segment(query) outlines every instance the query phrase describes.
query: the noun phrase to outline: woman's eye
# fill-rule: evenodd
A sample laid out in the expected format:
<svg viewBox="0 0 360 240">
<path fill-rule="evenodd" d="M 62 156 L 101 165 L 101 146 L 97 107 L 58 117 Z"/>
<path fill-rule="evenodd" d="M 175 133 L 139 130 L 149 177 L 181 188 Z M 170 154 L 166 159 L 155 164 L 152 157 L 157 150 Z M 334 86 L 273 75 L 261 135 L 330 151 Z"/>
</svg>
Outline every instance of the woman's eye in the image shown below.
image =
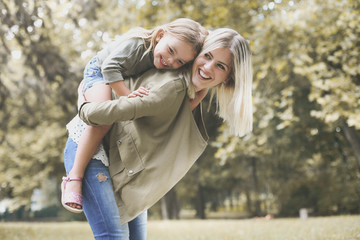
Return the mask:
<svg viewBox="0 0 360 240">
<path fill-rule="evenodd" d="M 208 59 L 210 59 L 210 54 L 206 53 L 203 55 Z"/>
<path fill-rule="evenodd" d="M 224 66 L 222 64 L 218 64 L 218 67 L 223 70 L 226 70 Z"/>
<path fill-rule="evenodd" d="M 183 61 L 179 60 L 178 59 L 178 63 L 181 65 L 185 64 L 184 63 Z"/>
<path fill-rule="evenodd" d="M 173 49 L 169 47 L 169 51 L 171 54 L 175 54 L 174 53 Z"/>
</svg>

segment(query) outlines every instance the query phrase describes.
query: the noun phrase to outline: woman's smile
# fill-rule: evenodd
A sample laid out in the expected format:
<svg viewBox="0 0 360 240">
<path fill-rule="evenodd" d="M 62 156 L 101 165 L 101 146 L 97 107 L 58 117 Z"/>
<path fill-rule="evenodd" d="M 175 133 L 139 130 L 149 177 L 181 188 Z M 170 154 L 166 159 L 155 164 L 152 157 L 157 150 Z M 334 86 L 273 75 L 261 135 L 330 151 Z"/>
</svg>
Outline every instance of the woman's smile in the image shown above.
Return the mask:
<svg viewBox="0 0 360 240">
<path fill-rule="evenodd" d="M 199 69 L 199 73 L 200 77 L 201 77 L 205 80 L 211 79 L 211 77 L 206 74 L 200 67 Z"/>
<path fill-rule="evenodd" d="M 205 88 L 210 88 L 228 80 L 229 75 L 231 68 L 232 56 L 230 50 L 227 48 L 218 48 L 209 52 L 198 56 L 195 60 L 193 65 L 193 69 L 192 82 L 195 87 L 196 91 L 199 91 Z"/>
</svg>

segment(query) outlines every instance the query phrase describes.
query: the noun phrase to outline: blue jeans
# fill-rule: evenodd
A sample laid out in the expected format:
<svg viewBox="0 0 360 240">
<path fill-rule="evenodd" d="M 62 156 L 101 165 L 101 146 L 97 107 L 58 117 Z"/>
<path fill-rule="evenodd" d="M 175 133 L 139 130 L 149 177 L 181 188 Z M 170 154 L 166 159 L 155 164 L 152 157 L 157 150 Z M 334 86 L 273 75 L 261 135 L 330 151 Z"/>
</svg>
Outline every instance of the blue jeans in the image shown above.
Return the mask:
<svg viewBox="0 0 360 240">
<path fill-rule="evenodd" d="M 120 218 L 114 195 L 111 181 L 108 169 L 100 160 L 91 159 L 86 169 L 82 183 L 83 205 L 83 209 L 86 217 L 90 225 L 96 240 L 104 239 L 109 240 L 122 240 L 126 239 L 137 240 L 145 240 L 147 233 L 147 211 L 144 212 L 136 218 L 128 223 L 120 226 Z M 64 162 L 67 174 L 73 166 L 77 145 L 77 144 L 69 137 L 65 147 L 64 156 Z"/>
<path fill-rule="evenodd" d="M 101 72 L 101 68 L 98 64 L 97 58 L 95 57 L 93 57 L 88 63 L 85 68 L 83 74 L 84 78 L 83 79 L 84 84 L 83 89 L 83 93 L 85 93 L 85 91 L 93 86 L 94 84 L 99 83 L 104 83 L 104 81 L 103 76 Z"/>
</svg>

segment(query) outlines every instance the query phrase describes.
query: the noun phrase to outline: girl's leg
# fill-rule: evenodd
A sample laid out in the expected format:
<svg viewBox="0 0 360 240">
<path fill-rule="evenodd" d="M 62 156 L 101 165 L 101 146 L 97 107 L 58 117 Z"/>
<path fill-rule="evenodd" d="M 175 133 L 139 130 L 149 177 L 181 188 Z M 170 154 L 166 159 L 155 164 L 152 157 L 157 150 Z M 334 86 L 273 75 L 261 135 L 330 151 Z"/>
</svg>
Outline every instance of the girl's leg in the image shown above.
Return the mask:
<svg viewBox="0 0 360 240">
<path fill-rule="evenodd" d="M 84 212 L 90 225 L 96 240 L 103 239 L 116 239 L 118 240 L 129 239 L 129 233 L 128 224 L 120 225 L 120 218 L 114 196 L 111 181 L 109 175 L 108 169 L 100 160 L 91 159 L 84 174 L 83 185 L 83 200 Z M 77 145 L 73 140 L 69 139 L 66 145 L 64 159 L 66 171 L 69 172 L 73 166 L 73 162 L 75 155 Z"/>
<path fill-rule="evenodd" d="M 73 167 L 67 176 L 71 178 L 83 177 L 85 169 L 89 162 L 92 157 L 96 151 L 101 141 L 111 127 L 111 125 L 105 125 L 103 126 L 87 126 L 82 135 L 79 141 L 79 144 L 76 153 Z M 100 83 L 94 85 L 90 88 L 86 90 L 85 95 L 85 100 L 92 102 L 100 102 L 108 100 L 111 100 L 111 88 L 107 85 Z M 66 191 L 70 192 L 74 192 L 81 193 L 82 185 L 82 181 L 73 181 L 67 183 Z M 68 205 L 76 208 L 80 208 L 82 207 L 73 203 Z"/>
</svg>

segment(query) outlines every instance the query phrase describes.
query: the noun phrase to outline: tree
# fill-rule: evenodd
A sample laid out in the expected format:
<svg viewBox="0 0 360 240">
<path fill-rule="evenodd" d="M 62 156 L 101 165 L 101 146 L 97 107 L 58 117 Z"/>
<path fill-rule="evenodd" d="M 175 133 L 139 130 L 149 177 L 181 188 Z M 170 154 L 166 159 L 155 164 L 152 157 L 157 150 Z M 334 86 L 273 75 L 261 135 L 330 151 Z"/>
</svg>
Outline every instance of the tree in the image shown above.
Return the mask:
<svg viewBox="0 0 360 240">
<path fill-rule="evenodd" d="M 111 18 L 98 19 L 96 13 L 106 12 L 113 17 L 118 17 L 120 13 L 111 8 L 118 5 L 112 1 L 103 1 L 101 6 L 97 1 L 62 1 L 61 3 L 53 1 L 43 1 L 5 0 L 0 2 L 0 17 L 1 21 L 0 32 L 0 53 L 1 59 L 0 70 L 0 105 L 2 110 L 0 114 L 1 125 L 0 132 L 0 156 L 3 160 L 0 164 L 1 173 L 0 178 L 0 199 L 9 198 L 13 200 L 11 211 L 23 206 L 28 210 L 30 203 L 30 198 L 35 188 L 39 188 L 51 176 L 55 176 L 60 180 L 60 176 L 65 174 L 62 159 L 62 155 L 67 135 L 65 125 L 76 113 L 76 90 L 82 74 L 86 61 L 99 50 L 104 41 L 109 41 L 111 33 L 103 31 Z M 127 4 L 123 7 L 131 9 L 131 5 Z M 118 26 L 113 24 L 109 31 Z M 89 29 L 98 29 L 90 32 Z"/>
<path fill-rule="evenodd" d="M 2 121 L 0 154 L 3 160 L 0 165 L 3 174 L 0 174 L 0 178 L 2 183 L 0 191 L 2 197 L 8 197 L 13 199 L 12 210 L 22 206 L 29 206 L 29 202 L 33 189 L 39 187 L 50 175 L 55 174 L 61 163 L 58 159 L 62 152 L 59 146 L 64 144 L 65 131 L 63 127 L 67 114 L 70 110 L 67 99 L 75 99 L 75 94 L 61 90 L 65 85 L 66 80 L 75 82 L 76 75 L 69 71 L 70 67 L 58 47 L 54 43 L 48 33 L 51 26 L 47 25 L 52 17 L 45 3 L 18 1 L 2 1 L 0 15 L 2 23 L 0 32 L 2 44 L 0 52 L 4 53 L 1 66 L 1 99 L 2 111 L 0 116 Z"/>
<path fill-rule="evenodd" d="M 255 117 L 253 134 L 242 139 L 231 138 L 224 130 L 218 139 L 219 149 L 217 153 L 218 157 L 232 164 L 231 160 L 246 156 L 259 158 L 264 167 L 260 173 L 260 194 L 271 193 L 277 200 L 277 206 L 272 210 L 282 215 L 295 215 L 300 207 L 314 208 L 314 214 L 328 214 L 337 213 L 344 205 L 344 201 L 337 197 L 336 190 L 342 189 L 342 196 L 347 196 L 348 203 L 353 209 L 342 211 L 358 212 L 359 192 L 350 190 L 359 187 L 355 171 L 344 171 L 340 169 L 353 169 L 356 164 L 354 160 L 355 154 L 349 150 L 352 145 L 355 152 L 359 148 L 356 134 L 339 135 L 338 129 L 347 129 L 345 123 L 351 126 L 350 132 L 358 131 L 358 96 L 359 75 L 355 66 L 354 57 L 358 51 L 358 21 L 355 17 L 358 12 L 358 4 L 351 1 L 302 1 L 293 5 L 284 2 L 280 4 L 264 5 L 269 13 L 253 18 L 255 30 L 250 37 L 254 54 L 255 85 L 254 92 Z M 347 139 L 355 139 L 350 146 L 344 139 Z M 340 152 L 337 143 L 342 146 Z M 324 186 L 335 186 L 331 189 Z M 257 192 L 254 187 L 251 192 Z"/>
<path fill-rule="evenodd" d="M 0 147 L 0 199 L 9 198 L 13 200 L 12 208 L 28 208 L 33 190 L 40 187 L 50 176 L 59 179 L 65 173 L 62 161 L 62 154 L 67 135 L 65 125 L 76 113 L 76 88 L 82 77 L 82 72 L 86 62 L 110 40 L 136 26 L 151 28 L 179 17 L 189 17 L 209 28 L 227 26 L 235 29 L 250 41 L 254 65 L 254 132 L 248 136 L 237 138 L 229 135 L 226 126 L 217 121 L 212 122 L 213 116 L 205 120 L 211 137 L 210 146 L 185 178 L 174 190 L 173 199 L 178 199 L 181 206 L 197 208 L 197 216 L 205 218 L 209 204 L 213 210 L 221 208 L 226 199 L 232 199 L 244 196 L 248 216 L 270 213 L 286 216 L 295 215 L 300 207 L 313 208 L 316 214 L 358 213 L 360 199 L 358 173 L 360 168 L 359 137 L 359 73 L 357 57 L 359 50 L 359 3 L 350 0 L 340 1 L 307 0 L 297 1 L 243 1 L 215 0 L 135 1 L 89 0 L 65 1 L 1 0 L 0 5 L 0 104 L 1 108 Z M 211 106 L 210 115 L 216 111 L 216 106 Z"/>
</svg>

